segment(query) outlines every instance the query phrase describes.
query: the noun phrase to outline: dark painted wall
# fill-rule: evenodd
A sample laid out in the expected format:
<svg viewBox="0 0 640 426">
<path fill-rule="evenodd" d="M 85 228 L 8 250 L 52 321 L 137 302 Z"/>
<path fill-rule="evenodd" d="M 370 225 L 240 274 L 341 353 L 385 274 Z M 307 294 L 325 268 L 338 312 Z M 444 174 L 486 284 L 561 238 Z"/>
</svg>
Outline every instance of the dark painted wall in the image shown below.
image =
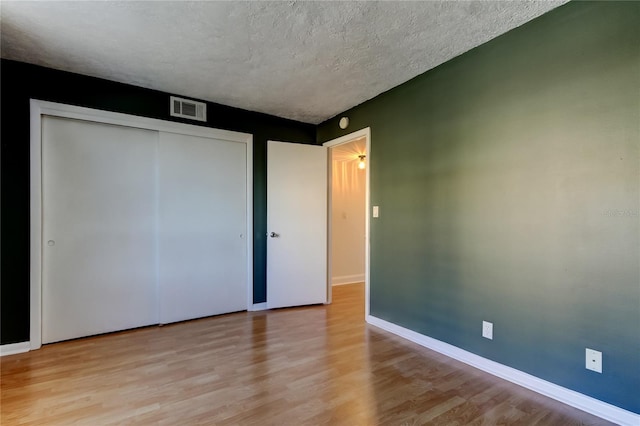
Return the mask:
<svg viewBox="0 0 640 426">
<path fill-rule="evenodd" d="M 2 152 L 1 235 L 0 344 L 7 344 L 29 340 L 29 99 L 32 98 L 191 124 L 199 123 L 169 116 L 169 94 L 113 82 L 44 68 L 11 61 L 1 60 L 1 140 Z M 208 120 L 205 126 L 253 134 L 254 178 L 254 303 L 262 303 L 266 299 L 266 140 L 315 143 L 315 126 L 211 103 L 207 103 Z"/>
<path fill-rule="evenodd" d="M 371 220 L 371 314 L 378 317 L 636 413 L 640 413 L 640 232 L 640 3 L 572 2 L 328 121 L 318 127 L 318 142 L 323 142 L 364 127 L 372 127 L 371 204 L 380 206 L 380 218 Z M 589 347 L 603 352 L 603 375 L 585 369 L 585 350 Z M 481 321 L 494 322 L 494 340 L 481 338 Z M 346 132 L 338 128 L 337 120 L 344 114 L 352 121 Z"/>
</svg>

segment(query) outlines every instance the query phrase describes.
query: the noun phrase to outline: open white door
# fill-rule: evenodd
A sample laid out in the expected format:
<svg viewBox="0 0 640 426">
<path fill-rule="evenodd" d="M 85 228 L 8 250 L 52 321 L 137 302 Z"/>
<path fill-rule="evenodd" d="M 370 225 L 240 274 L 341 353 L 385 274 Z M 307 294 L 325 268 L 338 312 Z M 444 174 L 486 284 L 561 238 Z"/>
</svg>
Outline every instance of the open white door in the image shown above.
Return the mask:
<svg viewBox="0 0 640 426">
<path fill-rule="evenodd" d="M 267 307 L 274 308 L 325 303 L 327 298 L 327 147 L 269 141 L 267 155 L 267 240 Z"/>
</svg>

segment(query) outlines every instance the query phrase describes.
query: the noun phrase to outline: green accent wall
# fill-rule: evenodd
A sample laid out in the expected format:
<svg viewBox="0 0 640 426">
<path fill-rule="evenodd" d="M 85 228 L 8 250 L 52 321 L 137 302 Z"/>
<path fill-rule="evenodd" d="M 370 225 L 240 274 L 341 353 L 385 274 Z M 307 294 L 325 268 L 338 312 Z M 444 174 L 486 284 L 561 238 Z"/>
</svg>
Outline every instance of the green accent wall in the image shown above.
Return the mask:
<svg viewBox="0 0 640 426">
<path fill-rule="evenodd" d="M 29 99 L 31 98 L 166 120 L 186 123 L 253 134 L 254 284 L 254 303 L 266 302 L 266 141 L 271 140 L 305 143 L 315 143 L 315 126 L 299 122 L 207 102 L 208 121 L 204 124 L 169 116 L 169 94 L 105 80 L 45 68 L 18 62 L 1 60 L 1 144 L 2 148 L 1 169 L 1 230 L 0 344 L 29 341 L 29 107 Z"/>
<path fill-rule="evenodd" d="M 380 205 L 380 218 L 371 220 L 371 314 L 487 358 L 636 413 L 640 413 L 640 35 L 640 2 L 572 2 L 458 57 L 318 126 L 318 142 L 324 142 L 362 128 L 371 127 L 371 205 Z M 603 351 L 603 374 L 585 369 L 585 347 Z M 494 322 L 494 340 L 481 338 L 481 321 Z M 350 118 L 349 129 L 340 131 L 337 120 L 344 115 Z"/>
</svg>

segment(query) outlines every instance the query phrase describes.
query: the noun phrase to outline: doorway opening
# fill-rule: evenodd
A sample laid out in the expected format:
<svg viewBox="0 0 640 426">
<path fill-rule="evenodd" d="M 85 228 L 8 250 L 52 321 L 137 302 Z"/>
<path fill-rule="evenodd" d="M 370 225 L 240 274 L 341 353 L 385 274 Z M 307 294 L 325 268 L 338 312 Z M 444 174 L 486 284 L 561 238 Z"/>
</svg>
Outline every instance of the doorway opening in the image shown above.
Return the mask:
<svg viewBox="0 0 640 426">
<path fill-rule="evenodd" d="M 329 149 L 328 198 L 328 272 L 327 299 L 330 304 L 332 297 L 332 287 L 340 285 L 364 283 L 365 293 L 365 316 L 369 315 L 369 175 L 370 149 L 370 129 L 366 128 L 322 144 Z"/>
</svg>

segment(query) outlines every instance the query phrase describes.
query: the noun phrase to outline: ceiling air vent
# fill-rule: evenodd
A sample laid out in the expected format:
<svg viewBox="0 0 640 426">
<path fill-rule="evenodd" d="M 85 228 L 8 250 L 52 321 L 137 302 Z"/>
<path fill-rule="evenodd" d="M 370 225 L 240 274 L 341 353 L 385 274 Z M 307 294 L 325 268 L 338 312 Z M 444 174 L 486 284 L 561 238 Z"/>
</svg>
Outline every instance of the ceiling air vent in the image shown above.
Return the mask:
<svg viewBox="0 0 640 426">
<path fill-rule="evenodd" d="M 170 115 L 172 116 L 191 119 L 206 122 L 206 104 L 202 102 L 198 102 L 182 98 L 171 96 L 170 99 Z"/>
</svg>

